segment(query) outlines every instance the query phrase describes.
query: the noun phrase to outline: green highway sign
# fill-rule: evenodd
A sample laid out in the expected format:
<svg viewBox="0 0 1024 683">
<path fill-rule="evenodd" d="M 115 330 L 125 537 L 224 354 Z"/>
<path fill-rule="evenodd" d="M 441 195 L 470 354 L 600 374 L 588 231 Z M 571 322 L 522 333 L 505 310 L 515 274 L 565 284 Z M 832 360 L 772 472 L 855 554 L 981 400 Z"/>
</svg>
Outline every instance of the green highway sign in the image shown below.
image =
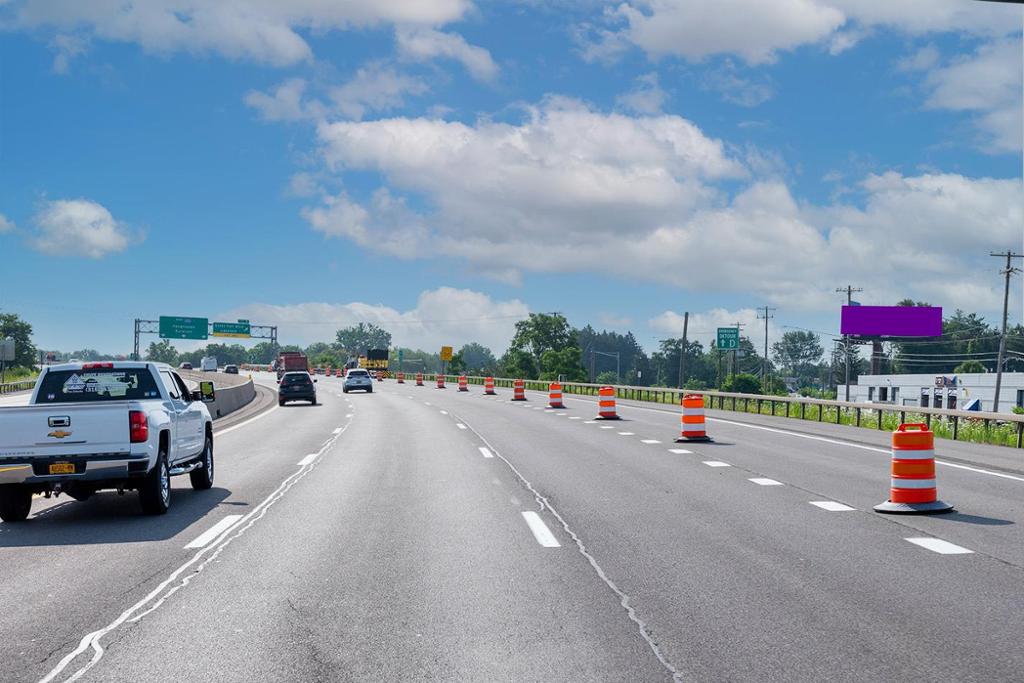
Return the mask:
<svg viewBox="0 0 1024 683">
<path fill-rule="evenodd" d="M 212 325 L 212 336 L 220 337 L 251 338 L 251 328 L 248 321 L 241 321 L 236 323 L 224 322 L 214 322 Z"/>
<path fill-rule="evenodd" d="M 187 339 L 204 340 L 208 338 L 208 318 L 202 318 L 167 316 L 159 316 L 159 337 L 167 339 Z"/>
<path fill-rule="evenodd" d="M 739 329 L 734 327 L 721 327 L 717 329 L 717 347 L 722 350 L 734 350 L 739 348 Z"/>
</svg>

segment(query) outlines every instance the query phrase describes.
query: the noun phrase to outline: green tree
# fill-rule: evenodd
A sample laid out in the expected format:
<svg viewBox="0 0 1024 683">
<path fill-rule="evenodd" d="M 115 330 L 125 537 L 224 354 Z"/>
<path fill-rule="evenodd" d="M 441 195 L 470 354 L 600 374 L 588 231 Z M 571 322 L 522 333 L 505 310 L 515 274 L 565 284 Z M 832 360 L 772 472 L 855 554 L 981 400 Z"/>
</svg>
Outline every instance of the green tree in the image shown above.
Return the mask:
<svg viewBox="0 0 1024 683">
<path fill-rule="evenodd" d="M 280 347 L 270 342 L 260 342 L 248 350 L 248 362 L 254 364 L 270 364 L 277 356 Z"/>
<path fill-rule="evenodd" d="M 32 341 L 32 326 L 17 315 L 12 313 L 4 314 L 0 313 L 0 339 L 13 339 L 15 343 L 15 357 L 12 367 L 33 368 L 38 361 L 38 352 Z"/>
<path fill-rule="evenodd" d="M 532 355 L 525 351 L 510 348 L 503 356 L 500 362 L 502 373 L 505 377 L 528 379 L 536 379 L 538 375 L 538 371 L 537 364 Z"/>
<path fill-rule="evenodd" d="M 762 380 L 762 393 L 772 395 L 787 396 L 789 392 L 785 383 L 781 378 L 776 375 L 770 375 L 766 382 Z"/>
<path fill-rule="evenodd" d="M 575 346 L 575 335 L 566 318 L 561 314 L 531 313 L 528 319 L 518 321 L 515 326 L 515 334 L 510 344 L 510 350 L 521 351 L 530 355 L 536 365 L 540 363 L 543 352 L 550 350 L 559 350 Z"/>
<path fill-rule="evenodd" d="M 602 385 L 615 385 L 618 380 L 614 371 L 604 371 L 597 375 L 594 381 L 594 383 Z"/>
<path fill-rule="evenodd" d="M 457 355 L 461 358 L 465 371 L 471 374 L 493 374 L 497 369 L 498 362 L 494 355 L 490 349 L 476 342 L 471 342 L 463 346 L 459 351 Z"/>
<path fill-rule="evenodd" d="M 567 381 L 586 381 L 587 373 L 580 362 L 580 351 L 575 345 L 558 350 L 549 349 L 543 353 L 541 360 L 541 372 L 538 379 L 553 381 L 563 377 Z"/>
<path fill-rule="evenodd" d="M 953 372 L 957 374 L 974 373 L 983 373 L 987 371 L 984 364 L 977 360 L 965 360 L 954 368 Z"/>
<path fill-rule="evenodd" d="M 773 344 L 771 348 L 773 358 L 781 367 L 783 371 L 797 378 L 798 385 L 802 386 L 809 382 L 816 374 L 816 364 L 820 361 L 824 351 L 818 335 L 809 331 L 787 331 L 783 335 L 781 340 Z"/>
<path fill-rule="evenodd" d="M 391 345 L 391 333 L 378 326 L 371 323 L 360 323 L 356 325 L 341 329 L 336 332 L 336 344 L 354 356 L 363 355 L 370 349 L 388 349 Z"/>
<path fill-rule="evenodd" d="M 727 378 L 722 384 L 722 390 L 727 392 L 751 394 L 759 394 L 763 393 L 760 379 L 754 375 L 749 373 L 740 373 Z"/>
<path fill-rule="evenodd" d="M 177 365 L 179 354 L 169 340 L 164 339 L 158 342 L 151 342 L 146 352 L 146 359 L 152 361 L 166 363 L 173 365 Z"/>
</svg>

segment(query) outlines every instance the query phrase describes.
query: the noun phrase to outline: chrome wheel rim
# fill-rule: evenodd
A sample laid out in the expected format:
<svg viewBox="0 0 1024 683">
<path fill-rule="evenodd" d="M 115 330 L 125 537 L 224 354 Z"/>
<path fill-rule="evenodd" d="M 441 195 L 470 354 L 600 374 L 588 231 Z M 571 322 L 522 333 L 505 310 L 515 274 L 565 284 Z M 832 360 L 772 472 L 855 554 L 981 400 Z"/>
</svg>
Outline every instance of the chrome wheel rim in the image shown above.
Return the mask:
<svg viewBox="0 0 1024 683">
<path fill-rule="evenodd" d="M 161 461 L 160 480 L 161 496 L 165 505 L 169 504 L 169 487 L 170 489 L 169 473 L 167 465 L 165 461 Z"/>
</svg>

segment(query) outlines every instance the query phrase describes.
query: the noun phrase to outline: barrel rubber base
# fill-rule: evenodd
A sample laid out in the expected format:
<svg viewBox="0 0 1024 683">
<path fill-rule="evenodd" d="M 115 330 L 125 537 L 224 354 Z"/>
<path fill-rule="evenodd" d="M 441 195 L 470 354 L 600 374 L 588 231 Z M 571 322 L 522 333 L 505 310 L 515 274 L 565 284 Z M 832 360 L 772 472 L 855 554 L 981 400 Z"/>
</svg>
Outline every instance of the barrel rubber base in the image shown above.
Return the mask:
<svg viewBox="0 0 1024 683">
<path fill-rule="evenodd" d="M 895 503 L 887 501 L 873 507 L 876 512 L 888 514 L 938 514 L 954 512 L 954 506 L 939 500 L 928 503 Z"/>
<path fill-rule="evenodd" d="M 527 399 L 525 398 L 512 398 L 511 401 L 527 401 Z"/>
<path fill-rule="evenodd" d="M 598 416 L 593 419 L 598 420 L 619 420 L 622 419 L 618 416 L 608 417 L 602 416 Z"/>
<path fill-rule="evenodd" d="M 551 409 L 565 409 L 565 405 L 549 405 L 548 408 Z"/>
<path fill-rule="evenodd" d="M 705 442 L 709 442 L 713 441 L 711 437 L 704 436 L 702 437 L 681 437 L 676 439 L 674 443 L 682 443 Z"/>
</svg>

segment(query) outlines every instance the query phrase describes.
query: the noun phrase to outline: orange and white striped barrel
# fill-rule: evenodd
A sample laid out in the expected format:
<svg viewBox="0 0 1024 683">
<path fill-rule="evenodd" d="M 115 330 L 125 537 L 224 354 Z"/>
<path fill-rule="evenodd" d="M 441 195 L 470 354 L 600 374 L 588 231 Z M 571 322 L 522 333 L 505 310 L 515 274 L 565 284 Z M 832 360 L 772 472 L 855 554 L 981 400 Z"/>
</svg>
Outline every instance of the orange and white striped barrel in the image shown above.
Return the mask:
<svg viewBox="0 0 1024 683">
<path fill-rule="evenodd" d="M 415 376 L 416 386 L 424 386 L 424 382 L 423 373 L 421 372 L 417 372 Z"/>
<path fill-rule="evenodd" d="M 706 433 L 703 396 L 698 394 L 687 394 L 682 397 L 681 435 L 677 442 L 698 441 L 710 441 Z"/>
<path fill-rule="evenodd" d="M 484 381 L 484 395 L 495 395 L 494 377 L 486 377 Z"/>
<path fill-rule="evenodd" d="M 599 388 L 599 414 L 597 419 L 615 420 L 619 419 L 616 410 L 615 389 L 610 386 L 604 386 Z"/>
<path fill-rule="evenodd" d="M 441 389 L 445 389 L 445 376 L 439 373 L 436 378 L 436 388 Z"/>
<path fill-rule="evenodd" d="M 934 434 L 926 424 L 910 423 L 901 425 L 892 434 L 891 484 L 889 500 L 874 507 L 876 511 L 886 513 L 928 514 L 953 511 L 953 506 L 937 499 L 937 487 L 934 454 Z"/>
<path fill-rule="evenodd" d="M 468 392 L 468 387 L 467 380 L 466 376 L 458 376 L 458 392 Z"/>
<path fill-rule="evenodd" d="M 525 396 L 525 382 L 521 379 L 515 379 L 513 386 L 513 401 L 523 401 L 527 400 Z"/>
<path fill-rule="evenodd" d="M 400 384 L 404 384 L 404 373 L 402 372 L 398 372 L 396 376 L 396 383 Z"/>
<path fill-rule="evenodd" d="M 549 386 L 549 407 L 554 408 L 564 408 L 562 396 L 562 388 L 559 382 L 552 382 Z"/>
</svg>

